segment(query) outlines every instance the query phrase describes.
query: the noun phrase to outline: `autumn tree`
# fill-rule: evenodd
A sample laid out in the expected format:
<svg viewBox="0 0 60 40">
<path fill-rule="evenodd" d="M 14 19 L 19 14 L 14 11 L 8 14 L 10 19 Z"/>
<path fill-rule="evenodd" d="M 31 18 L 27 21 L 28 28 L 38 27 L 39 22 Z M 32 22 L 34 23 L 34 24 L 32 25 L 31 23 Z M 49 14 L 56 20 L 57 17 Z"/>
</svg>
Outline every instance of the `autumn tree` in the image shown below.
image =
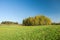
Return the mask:
<svg viewBox="0 0 60 40">
<path fill-rule="evenodd" d="M 32 25 L 30 26 L 39 25 L 50 25 L 51 24 L 51 20 L 47 17 L 42 15 L 38 15 L 40 16 L 30 17 L 23 20 L 23 24 L 28 26 Z"/>
</svg>

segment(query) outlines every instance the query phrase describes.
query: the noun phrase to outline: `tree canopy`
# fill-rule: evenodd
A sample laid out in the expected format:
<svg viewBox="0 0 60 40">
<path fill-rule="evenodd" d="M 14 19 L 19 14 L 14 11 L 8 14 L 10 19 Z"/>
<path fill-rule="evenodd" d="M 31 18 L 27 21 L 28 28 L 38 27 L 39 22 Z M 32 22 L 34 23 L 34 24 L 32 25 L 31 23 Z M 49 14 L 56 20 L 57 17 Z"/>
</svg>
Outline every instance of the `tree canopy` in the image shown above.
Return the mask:
<svg viewBox="0 0 60 40">
<path fill-rule="evenodd" d="M 41 15 L 40 15 L 33 17 L 29 17 L 23 20 L 23 25 L 29 26 L 40 25 L 50 25 L 51 23 L 50 17 L 49 19 L 48 17 Z"/>
</svg>

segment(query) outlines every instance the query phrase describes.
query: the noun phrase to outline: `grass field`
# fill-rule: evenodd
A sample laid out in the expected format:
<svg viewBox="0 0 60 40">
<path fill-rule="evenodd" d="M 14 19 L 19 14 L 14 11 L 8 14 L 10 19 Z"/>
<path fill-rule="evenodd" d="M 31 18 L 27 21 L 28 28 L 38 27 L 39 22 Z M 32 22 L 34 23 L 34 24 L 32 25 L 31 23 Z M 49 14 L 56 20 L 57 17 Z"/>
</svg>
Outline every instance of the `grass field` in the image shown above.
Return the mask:
<svg viewBox="0 0 60 40">
<path fill-rule="evenodd" d="M 25 26 L 13 25 L 0 25 L 0 40 L 60 40 L 60 25 L 53 25 L 41 26 Z"/>
</svg>

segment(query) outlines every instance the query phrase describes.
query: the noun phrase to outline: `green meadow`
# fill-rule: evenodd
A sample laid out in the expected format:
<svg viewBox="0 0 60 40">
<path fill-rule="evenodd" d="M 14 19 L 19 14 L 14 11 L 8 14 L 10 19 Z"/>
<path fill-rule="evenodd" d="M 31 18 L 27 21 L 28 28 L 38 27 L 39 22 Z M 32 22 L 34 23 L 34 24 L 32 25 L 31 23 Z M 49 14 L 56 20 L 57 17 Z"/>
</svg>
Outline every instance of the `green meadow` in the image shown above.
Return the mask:
<svg viewBox="0 0 60 40">
<path fill-rule="evenodd" d="M 0 40 L 60 40 L 60 25 L 50 25 L 38 26 L 26 26 L 14 25 L 0 25 Z"/>
</svg>

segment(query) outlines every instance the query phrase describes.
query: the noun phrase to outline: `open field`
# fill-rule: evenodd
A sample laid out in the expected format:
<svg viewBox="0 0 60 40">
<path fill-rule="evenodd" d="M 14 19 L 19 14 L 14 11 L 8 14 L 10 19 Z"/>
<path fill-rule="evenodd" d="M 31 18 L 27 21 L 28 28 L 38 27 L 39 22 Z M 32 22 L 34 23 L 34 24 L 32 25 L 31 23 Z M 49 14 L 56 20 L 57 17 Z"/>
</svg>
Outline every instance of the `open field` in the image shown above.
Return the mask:
<svg viewBox="0 0 60 40">
<path fill-rule="evenodd" d="M 60 40 L 60 25 L 54 25 L 42 26 L 25 26 L 13 25 L 0 25 L 0 40 Z"/>
</svg>

